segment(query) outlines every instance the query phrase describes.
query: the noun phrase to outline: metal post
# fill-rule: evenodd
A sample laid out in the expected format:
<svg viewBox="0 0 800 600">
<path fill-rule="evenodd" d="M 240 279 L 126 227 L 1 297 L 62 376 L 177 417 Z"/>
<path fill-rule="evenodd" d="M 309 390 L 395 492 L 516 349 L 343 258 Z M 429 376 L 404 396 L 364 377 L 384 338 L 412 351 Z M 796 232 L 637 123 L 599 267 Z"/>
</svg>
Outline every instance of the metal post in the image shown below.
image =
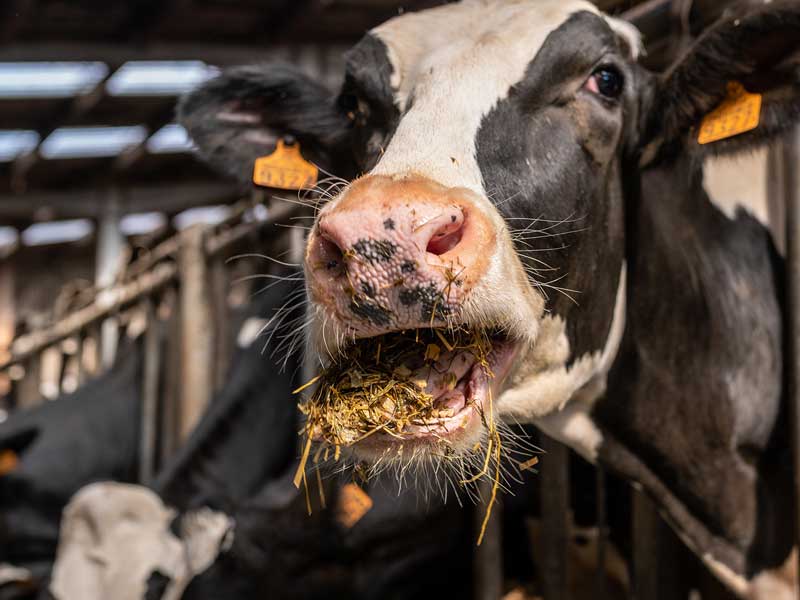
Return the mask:
<svg viewBox="0 0 800 600">
<path fill-rule="evenodd" d="M 596 512 L 597 542 L 597 564 L 595 578 L 595 593 L 597 598 L 604 598 L 606 594 L 606 548 L 608 536 L 607 527 L 606 492 L 606 475 L 603 467 L 597 465 L 596 472 L 595 488 L 596 490 Z"/>
<path fill-rule="evenodd" d="M 203 225 L 194 225 L 183 232 L 179 258 L 180 280 L 181 360 L 181 382 L 178 432 L 180 440 L 185 440 L 198 421 L 208 405 L 213 390 L 214 376 L 214 341 L 212 315 L 210 303 L 211 290 L 209 285 L 204 245 L 205 229 Z"/>
<path fill-rule="evenodd" d="M 112 189 L 105 205 L 103 214 L 100 220 L 97 239 L 96 268 L 96 286 L 100 291 L 96 301 L 101 305 L 112 300 L 108 295 L 108 288 L 114 284 L 121 268 L 121 258 L 125 241 L 119 227 L 120 211 L 119 190 Z M 119 335 L 117 319 L 110 318 L 103 321 L 101 328 L 100 351 L 102 369 L 108 369 L 112 366 L 116 353 Z"/>
<path fill-rule="evenodd" d="M 633 491 L 633 597 L 637 600 L 674 600 L 685 599 L 689 592 L 688 575 L 685 562 L 688 552 L 674 533 L 661 518 L 654 504 L 639 488 Z"/>
<path fill-rule="evenodd" d="M 783 193 L 786 210 L 786 269 L 788 320 L 786 349 L 789 354 L 786 361 L 789 405 L 791 418 L 792 452 L 794 461 L 795 511 L 796 541 L 800 540 L 800 180 L 796 171 L 800 166 L 800 141 L 797 136 L 800 130 L 796 128 L 783 144 L 782 160 L 783 168 Z M 796 567 L 800 576 L 800 561 Z"/>
<path fill-rule="evenodd" d="M 539 478 L 542 527 L 541 552 L 535 556 L 541 580 L 544 600 L 560 600 L 568 598 L 568 579 L 567 564 L 569 535 L 571 530 L 569 483 L 569 452 L 566 446 L 542 434 L 541 445 L 545 453 L 540 463 L 540 474 Z"/>
<path fill-rule="evenodd" d="M 502 502 L 498 495 L 496 503 L 493 507 L 481 545 L 476 548 L 473 555 L 474 595 L 474 600 L 498 600 L 502 597 L 503 585 L 502 539 Z M 474 533 L 476 539 L 482 525 L 493 485 L 492 478 L 483 477 L 478 483 L 480 495 L 484 502 L 479 503 L 475 508 L 474 515 Z"/>
<path fill-rule="evenodd" d="M 209 266 L 212 296 L 215 347 L 214 352 L 215 356 L 214 367 L 214 389 L 219 390 L 224 385 L 231 355 L 231 340 L 228 305 L 229 282 L 223 259 L 217 256 L 211 259 Z"/>
<path fill-rule="evenodd" d="M 6 360 L 9 356 L 8 351 L 14 338 L 16 318 L 15 303 L 15 283 L 13 262 L 6 260 L 0 260 L 0 360 Z M 0 377 L 0 398 L 4 397 L 9 391 L 11 384 L 10 378 L 6 372 L 1 372 Z"/>
<path fill-rule="evenodd" d="M 35 406 L 40 403 L 43 399 L 40 388 L 41 378 L 41 354 L 37 354 L 30 357 L 24 364 L 24 377 L 17 383 L 16 390 L 16 408 L 26 408 Z"/>
<path fill-rule="evenodd" d="M 146 485 L 152 481 L 156 466 L 158 418 L 159 371 L 161 364 L 161 324 L 159 320 L 152 300 L 148 299 L 145 304 L 147 319 L 147 326 L 144 336 L 144 357 L 142 391 L 141 424 L 139 464 L 139 482 Z"/>
</svg>

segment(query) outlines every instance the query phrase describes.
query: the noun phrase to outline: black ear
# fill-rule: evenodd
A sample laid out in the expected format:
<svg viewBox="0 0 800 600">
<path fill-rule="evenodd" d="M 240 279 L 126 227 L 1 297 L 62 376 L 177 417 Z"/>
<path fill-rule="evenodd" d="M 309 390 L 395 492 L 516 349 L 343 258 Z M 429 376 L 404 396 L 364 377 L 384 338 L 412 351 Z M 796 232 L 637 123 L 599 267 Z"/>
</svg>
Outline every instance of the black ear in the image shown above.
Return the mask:
<svg viewBox="0 0 800 600">
<path fill-rule="evenodd" d="M 796 0 L 752 0 L 742 2 L 727 10 L 655 84 L 655 89 L 646 105 L 645 129 L 642 144 L 645 162 L 660 154 L 688 145 L 689 149 L 722 153 L 737 152 L 763 143 L 784 132 L 800 119 L 800 3 Z M 704 117 L 726 98 L 728 82 L 740 82 L 748 92 L 763 95 L 759 126 L 753 130 L 702 146 L 697 143 L 698 129 Z"/>
<path fill-rule="evenodd" d="M 350 122 L 338 108 L 333 94 L 327 89 L 291 67 L 279 65 L 251 65 L 229 69 L 181 99 L 177 111 L 179 121 L 186 129 L 198 148 L 200 156 L 216 168 L 243 181 L 251 181 L 254 159 L 272 152 L 278 139 L 290 135 L 299 140 L 303 157 L 324 169 L 344 176 L 350 164 L 347 142 Z"/>
</svg>

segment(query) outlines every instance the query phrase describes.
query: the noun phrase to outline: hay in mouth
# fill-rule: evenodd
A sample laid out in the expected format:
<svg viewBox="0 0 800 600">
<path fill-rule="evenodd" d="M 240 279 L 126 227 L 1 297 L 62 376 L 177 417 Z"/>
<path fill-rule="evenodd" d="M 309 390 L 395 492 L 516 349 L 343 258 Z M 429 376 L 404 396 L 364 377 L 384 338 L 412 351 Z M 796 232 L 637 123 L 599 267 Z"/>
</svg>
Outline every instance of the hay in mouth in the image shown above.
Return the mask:
<svg viewBox="0 0 800 600">
<path fill-rule="evenodd" d="M 426 434 L 437 435 L 437 425 L 454 414 L 468 399 L 465 394 L 468 374 L 472 368 L 480 368 L 487 377 L 492 377 L 488 361 L 493 346 L 485 331 L 424 329 L 383 335 L 363 340 L 347 349 L 343 355 L 320 375 L 316 389 L 309 400 L 299 406 L 306 417 L 305 434 L 337 448 L 350 446 L 374 435 L 387 435 L 401 440 Z"/>
<path fill-rule="evenodd" d="M 339 459 L 341 450 L 374 436 L 389 437 L 398 443 L 420 437 L 441 445 L 441 454 L 446 457 L 453 454 L 446 436 L 459 422 L 472 416 L 472 408 L 476 408 L 489 435 L 483 467 L 475 476 L 461 482 L 465 486 L 493 471 L 492 493 L 478 540 L 480 544 L 495 500 L 500 478 L 501 441 L 494 418 L 490 384 L 487 406 L 473 405 L 471 386 L 484 385 L 494 377 L 489 363 L 494 346 L 490 333 L 485 330 L 432 328 L 392 333 L 361 340 L 351 346 L 317 377 L 298 389 L 296 394 L 316 384 L 310 398 L 298 406 L 307 419 L 300 435 L 306 438 L 300 464 L 295 477 L 295 486 L 306 483 L 305 470 L 313 440 L 323 442 L 313 459 L 316 464 L 324 450 L 326 460 L 332 447 L 335 461 Z"/>
</svg>

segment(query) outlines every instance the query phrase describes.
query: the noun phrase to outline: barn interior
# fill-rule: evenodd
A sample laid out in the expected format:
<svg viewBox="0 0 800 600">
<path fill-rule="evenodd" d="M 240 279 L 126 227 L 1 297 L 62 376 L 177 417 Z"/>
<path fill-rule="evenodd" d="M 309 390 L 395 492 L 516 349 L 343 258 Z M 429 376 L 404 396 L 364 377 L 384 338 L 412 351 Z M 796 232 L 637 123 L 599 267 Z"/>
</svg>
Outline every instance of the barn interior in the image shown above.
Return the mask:
<svg viewBox="0 0 800 600">
<path fill-rule="evenodd" d="M 185 130 L 174 121 L 177 99 L 231 65 L 287 62 L 337 91 L 343 78 L 343 53 L 373 27 L 399 13 L 440 5 L 438 0 L 5 0 L 0 6 L 0 424 L 16 423 L 0 436 L 0 481 L 0 515 L 0 598 L 93 598 L 91 589 L 49 597 L 62 507 L 80 487 L 103 478 L 146 485 L 192 519 L 204 503 L 253 526 L 253 537 L 268 540 L 186 575 L 153 570 L 141 592 L 117 598 L 363 598 L 454 597 L 523 599 L 644 598 L 735 598 L 685 547 L 641 492 L 616 504 L 627 484 L 528 426 L 519 429 L 548 459 L 522 476 L 496 507 L 484 543 L 475 548 L 473 530 L 483 519 L 485 503 L 436 502 L 424 509 L 408 490 L 370 489 L 372 510 L 362 512 L 360 495 L 333 479 L 310 485 L 312 498 L 289 487 L 298 448 L 293 400 L 283 411 L 248 407 L 245 399 L 283 377 L 287 395 L 307 378 L 308 367 L 295 357 L 280 365 L 300 341 L 287 335 L 277 354 L 266 355 L 257 333 L 266 322 L 264 306 L 284 305 L 300 284 L 288 266 L 301 260 L 309 202 L 292 193 L 233 182 L 199 160 Z M 661 73 L 730 5 L 730 0 L 595 0 L 600 9 L 635 24 L 643 34 L 645 67 Z M 788 156 L 779 144 L 742 165 L 735 186 L 781 189 Z M 15 471 L 47 429 L 78 434 L 80 440 L 42 450 L 35 468 L 53 484 L 29 497 L 28 483 L 12 481 Z M 239 461 L 197 467 L 197 456 L 213 456 L 220 437 L 234 445 Z M 211 519 L 205 528 L 224 547 L 228 529 Z M 91 463 L 103 453 L 125 463 L 108 471 Z M 235 483 L 215 483 L 225 468 L 243 475 Z M 264 423 L 290 424 L 285 434 L 274 435 Z M 211 431 L 210 413 L 229 430 Z M 100 416 L 115 413 L 121 422 L 105 425 Z M 117 408 L 103 408 L 108 394 L 120 400 Z M 40 410 L 28 422 L 18 416 Z M 139 580 L 122 580 L 134 591 Z M 337 511 L 322 508 L 337 499 Z"/>
</svg>

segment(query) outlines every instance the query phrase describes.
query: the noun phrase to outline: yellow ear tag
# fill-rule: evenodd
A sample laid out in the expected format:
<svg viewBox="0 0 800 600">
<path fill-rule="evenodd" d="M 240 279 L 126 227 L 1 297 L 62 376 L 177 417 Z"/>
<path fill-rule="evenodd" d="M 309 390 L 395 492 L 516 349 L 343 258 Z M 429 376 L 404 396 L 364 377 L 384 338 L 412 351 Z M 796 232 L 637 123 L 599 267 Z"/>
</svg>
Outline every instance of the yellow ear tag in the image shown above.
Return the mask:
<svg viewBox="0 0 800 600">
<path fill-rule="evenodd" d="M 348 529 L 354 527 L 372 507 L 373 503 L 368 494 L 364 491 L 355 483 L 348 483 L 341 489 L 338 507 L 336 513 L 336 518 L 339 523 Z"/>
<path fill-rule="evenodd" d="M 312 187 L 316 184 L 318 176 L 318 168 L 304 159 L 300 152 L 300 146 L 298 142 L 287 146 L 282 139 L 277 142 L 277 146 L 272 154 L 255 159 L 253 175 L 253 181 L 256 185 L 289 190 L 298 190 Z"/>
<path fill-rule="evenodd" d="M 698 143 L 702 145 L 721 140 L 755 129 L 759 124 L 762 101 L 762 94 L 749 93 L 739 82 L 729 82 L 727 88 L 728 95 L 718 107 L 704 117 L 699 130 Z"/>
</svg>

